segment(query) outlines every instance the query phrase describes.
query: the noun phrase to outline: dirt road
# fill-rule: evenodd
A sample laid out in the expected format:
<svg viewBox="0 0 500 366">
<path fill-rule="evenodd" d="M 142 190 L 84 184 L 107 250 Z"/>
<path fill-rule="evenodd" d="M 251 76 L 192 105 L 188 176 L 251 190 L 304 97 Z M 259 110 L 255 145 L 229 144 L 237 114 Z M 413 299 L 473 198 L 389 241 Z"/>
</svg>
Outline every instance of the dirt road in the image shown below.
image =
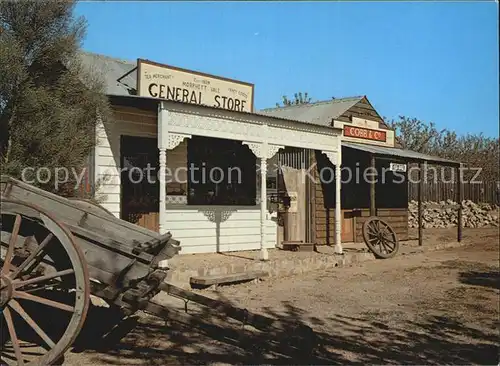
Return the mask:
<svg viewBox="0 0 500 366">
<path fill-rule="evenodd" d="M 362 265 L 288 278 L 269 280 L 256 284 L 239 285 L 220 288 L 217 296 L 248 309 L 281 319 L 286 336 L 292 334 L 292 324 L 299 322 L 310 325 L 316 334 L 305 336 L 304 344 L 309 340 L 315 345 L 312 353 L 287 354 L 280 351 L 277 343 L 265 341 L 255 336 L 242 340 L 227 339 L 221 334 L 218 340 L 173 324 L 167 329 L 164 322 L 145 316 L 138 317 L 136 327 L 120 341 L 103 344 L 79 353 L 69 352 L 66 357 L 67 365 L 128 364 L 224 364 L 249 363 L 288 364 L 292 363 L 325 364 L 337 363 L 414 364 L 444 363 L 465 364 L 498 364 L 499 338 L 499 249 L 497 229 L 480 229 L 468 238 L 474 242 L 472 246 L 397 257 L 393 259 L 367 262 Z M 271 339 L 284 339 L 284 334 L 272 334 Z M 103 319 L 101 315 L 89 320 Z"/>
</svg>

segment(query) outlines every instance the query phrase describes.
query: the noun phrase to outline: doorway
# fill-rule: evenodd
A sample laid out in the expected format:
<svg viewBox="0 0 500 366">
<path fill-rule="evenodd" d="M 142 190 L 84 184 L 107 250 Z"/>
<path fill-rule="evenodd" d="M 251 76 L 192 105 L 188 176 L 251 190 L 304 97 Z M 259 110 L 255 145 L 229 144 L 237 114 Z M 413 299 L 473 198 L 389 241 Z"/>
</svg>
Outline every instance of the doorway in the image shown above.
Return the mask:
<svg viewBox="0 0 500 366">
<path fill-rule="evenodd" d="M 156 138 L 151 138 L 122 135 L 120 140 L 121 174 L 121 218 L 130 222 L 154 231 L 159 231 L 159 183 L 157 177 L 159 165 L 159 156 Z"/>
<path fill-rule="evenodd" d="M 311 208 L 309 204 L 311 192 L 311 183 L 307 178 L 307 172 L 310 167 L 311 157 L 311 151 L 307 149 L 287 147 L 277 152 L 277 166 L 275 167 L 277 175 L 277 190 L 278 200 L 281 202 L 284 196 L 290 197 L 290 206 L 287 213 L 281 204 L 278 213 L 278 221 L 281 227 L 278 233 L 278 244 L 284 240 L 289 241 L 295 241 L 310 242 L 312 239 Z"/>
</svg>

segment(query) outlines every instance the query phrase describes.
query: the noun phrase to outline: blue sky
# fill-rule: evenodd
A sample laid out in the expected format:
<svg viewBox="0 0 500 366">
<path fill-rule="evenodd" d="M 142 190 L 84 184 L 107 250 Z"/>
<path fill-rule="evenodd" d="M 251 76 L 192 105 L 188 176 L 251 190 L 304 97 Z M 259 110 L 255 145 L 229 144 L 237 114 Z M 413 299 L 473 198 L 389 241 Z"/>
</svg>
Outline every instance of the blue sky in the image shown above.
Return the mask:
<svg viewBox="0 0 500 366">
<path fill-rule="evenodd" d="M 77 14 L 85 16 L 88 22 L 87 36 L 83 46 L 85 50 L 131 60 L 143 58 L 167 64 L 255 83 L 255 109 L 274 107 L 283 95 L 291 96 L 298 91 L 307 91 L 314 101 L 356 95 L 366 95 L 381 115 L 391 119 L 403 115 L 435 122 L 438 127 L 454 130 L 460 134 L 481 132 L 489 136 L 498 136 L 499 127 L 498 22 L 498 5 L 493 2 L 413 2 L 211 2 L 82 2 L 77 5 Z"/>
</svg>

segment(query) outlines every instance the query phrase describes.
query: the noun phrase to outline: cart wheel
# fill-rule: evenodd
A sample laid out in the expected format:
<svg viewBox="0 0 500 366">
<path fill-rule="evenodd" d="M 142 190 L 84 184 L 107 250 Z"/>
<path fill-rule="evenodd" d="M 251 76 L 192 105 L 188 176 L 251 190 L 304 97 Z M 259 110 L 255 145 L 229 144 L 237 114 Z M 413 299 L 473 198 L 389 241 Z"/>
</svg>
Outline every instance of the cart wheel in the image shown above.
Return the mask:
<svg viewBox="0 0 500 366">
<path fill-rule="evenodd" d="M 103 213 L 107 215 L 115 216 L 109 210 L 105 208 L 91 200 L 87 199 L 74 198 L 70 198 L 71 201 L 77 204 L 83 208 L 88 210 L 97 209 L 97 212 L 102 213 Z"/>
<path fill-rule="evenodd" d="M 398 251 L 399 247 L 399 242 L 396 234 L 389 224 L 382 220 L 376 217 L 372 217 L 363 223 L 363 237 L 365 242 L 368 247 L 374 254 L 377 258 L 386 259 L 394 257 Z"/>
<path fill-rule="evenodd" d="M 90 301 L 90 288 L 88 271 L 83 254 L 75 244 L 72 234 L 49 214 L 35 206 L 17 201 L 3 200 L 0 204 L 1 212 L 0 280 L 0 326 L 2 330 L 1 353 L 2 364 L 23 365 L 49 365 L 58 362 L 75 339 L 83 326 Z"/>
</svg>

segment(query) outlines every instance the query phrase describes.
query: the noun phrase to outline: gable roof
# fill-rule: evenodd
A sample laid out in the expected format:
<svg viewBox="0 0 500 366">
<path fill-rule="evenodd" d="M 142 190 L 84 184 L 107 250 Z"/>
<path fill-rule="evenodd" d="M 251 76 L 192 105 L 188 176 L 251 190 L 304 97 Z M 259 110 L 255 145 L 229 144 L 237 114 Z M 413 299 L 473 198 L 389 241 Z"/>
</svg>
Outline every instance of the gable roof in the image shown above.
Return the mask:
<svg viewBox="0 0 500 366">
<path fill-rule="evenodd" d="M 136 73 L 132 72 L 137 66 L 137 61 L 129 61 L 98 54 L 82 51 L 80 53 L 80 59 L 84 67 L 88 68 L 97 73 L 99 73 L 105 83 L 106 90 L 106 94 L 111 95 L 134 95 L 136 86 Z M 130 72 L 126 77 L 122 77 Z"/>
<path fill-rule="evenodd" d="M 258 112 L 261 114 L 289 119 L 295 119 L 314 124 L 324 126 L 332 126 L 332 120 L 339 117 L 352 107 L 362 100 L 365 96 L 356 96 L 354 97 L 340 98 L 312 103 L 282 107 L 262 109 Z"/>
</svg>

